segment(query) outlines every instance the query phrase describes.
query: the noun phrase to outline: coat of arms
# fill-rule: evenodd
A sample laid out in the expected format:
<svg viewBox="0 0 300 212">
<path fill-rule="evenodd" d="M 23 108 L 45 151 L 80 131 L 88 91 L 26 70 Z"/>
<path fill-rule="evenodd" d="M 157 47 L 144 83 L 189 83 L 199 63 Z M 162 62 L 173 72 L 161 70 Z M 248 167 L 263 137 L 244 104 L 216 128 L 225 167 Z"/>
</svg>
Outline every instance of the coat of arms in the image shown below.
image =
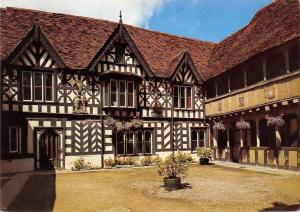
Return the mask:
<svg viewBox="0 0 300 212">
<path fill-rule="evenodd" d="M 239 104 L 239 106 L 242 107 L 245 105 L 245 97 L 240 97 L 238 98 Z"/>
<path fill-rule="evenodd" d="M 275 96 L 275 90 L 274 86 L 266 88 L 265 89 L 265 99 L 273 99 Z"/>
</svg>

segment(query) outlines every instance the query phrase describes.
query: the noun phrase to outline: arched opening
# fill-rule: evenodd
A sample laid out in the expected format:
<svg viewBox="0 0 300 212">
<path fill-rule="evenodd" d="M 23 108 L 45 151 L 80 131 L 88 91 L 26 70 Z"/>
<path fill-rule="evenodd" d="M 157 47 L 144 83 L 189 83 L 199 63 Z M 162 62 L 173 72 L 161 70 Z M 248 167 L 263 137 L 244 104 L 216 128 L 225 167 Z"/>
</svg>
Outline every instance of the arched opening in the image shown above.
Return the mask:
<svg viewBox="0 0 300 212">
<path fill-rule="evenodd" d="M 246 120 L 250 125 L 250 129 L 245 130 L 244 133 L 244 137 L 243 142 L 244 140 L 244 146 L 247 147 L 255 147 L 257 146 L 256 131 L 256 125 L 255 121 L 251 120 Z"/>
<path fill-rule="evenodd" d="M 224 149 L 227 145 L 227 134 L 225 130 L 218 130 L 218 148 L 220 149 Z"/>
<path fill-rule="evenodd" d="M 275 147 L 276 143 L 275 127 L 273 126 L 268 127 L 267 125 L 267 121 L 264 117 L 259 123 L 259 128 L 260 146 L 263 147 Z"/>
</svg>

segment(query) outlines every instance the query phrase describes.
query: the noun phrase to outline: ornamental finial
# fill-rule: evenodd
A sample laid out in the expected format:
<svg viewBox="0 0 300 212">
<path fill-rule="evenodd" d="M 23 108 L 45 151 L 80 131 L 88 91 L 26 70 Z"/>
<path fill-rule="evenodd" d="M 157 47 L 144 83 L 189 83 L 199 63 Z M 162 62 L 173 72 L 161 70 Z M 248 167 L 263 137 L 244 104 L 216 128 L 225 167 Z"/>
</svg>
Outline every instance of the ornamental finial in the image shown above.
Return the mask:
<svg viewBox="0 0 300 212">
<path fill-rule="evenodd" d="M 122 11 L 120 9 L 119 19 L 119 23 L 122 23 Z"/>
</svg>

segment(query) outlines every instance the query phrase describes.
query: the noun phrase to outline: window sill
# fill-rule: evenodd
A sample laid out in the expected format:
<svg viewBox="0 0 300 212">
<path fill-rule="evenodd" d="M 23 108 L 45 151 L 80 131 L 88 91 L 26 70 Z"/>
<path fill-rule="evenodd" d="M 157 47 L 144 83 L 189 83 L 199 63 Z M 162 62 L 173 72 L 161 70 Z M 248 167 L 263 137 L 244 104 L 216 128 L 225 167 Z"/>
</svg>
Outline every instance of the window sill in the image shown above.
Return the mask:
<svg viewBox="0 0 300 212">
<path fill-rule="evenodd" d="M 50 102 L 46 102 L 42 101 L 44 102 L 38 101 L 39 102 L 33 101 L 17 101 L 18 104 L 29 105 L 35 104 L 42 105 L 48 105 L 46 104 L 50 105 L 48 104 L 52 105 L 56 105 L 59 103 L 55 101 Z"/>
</svg>

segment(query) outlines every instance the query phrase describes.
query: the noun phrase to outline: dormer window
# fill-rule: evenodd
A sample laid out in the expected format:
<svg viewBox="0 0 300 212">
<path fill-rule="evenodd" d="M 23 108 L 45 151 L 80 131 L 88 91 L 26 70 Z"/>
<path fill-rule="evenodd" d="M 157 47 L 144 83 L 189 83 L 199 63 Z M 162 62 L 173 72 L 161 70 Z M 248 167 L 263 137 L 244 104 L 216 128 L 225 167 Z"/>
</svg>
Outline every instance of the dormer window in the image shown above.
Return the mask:
<svg viewBox="0 0 300 212">
<path fill-rule="evenodd" d="M 104 86 L 104 107 L 128 107 L 133 108 L 135 105 L 135 96 L 134 81 L 118 80 L 110 79 L 112 80 L 105 81 Z"/>
<path fill-rule="evenodd" d="M 118 43 L 115 45 L 116 57 L 116 63 L 124 63 L 125 61 L 125 45 L 120 43 Z"/>
</svg>

